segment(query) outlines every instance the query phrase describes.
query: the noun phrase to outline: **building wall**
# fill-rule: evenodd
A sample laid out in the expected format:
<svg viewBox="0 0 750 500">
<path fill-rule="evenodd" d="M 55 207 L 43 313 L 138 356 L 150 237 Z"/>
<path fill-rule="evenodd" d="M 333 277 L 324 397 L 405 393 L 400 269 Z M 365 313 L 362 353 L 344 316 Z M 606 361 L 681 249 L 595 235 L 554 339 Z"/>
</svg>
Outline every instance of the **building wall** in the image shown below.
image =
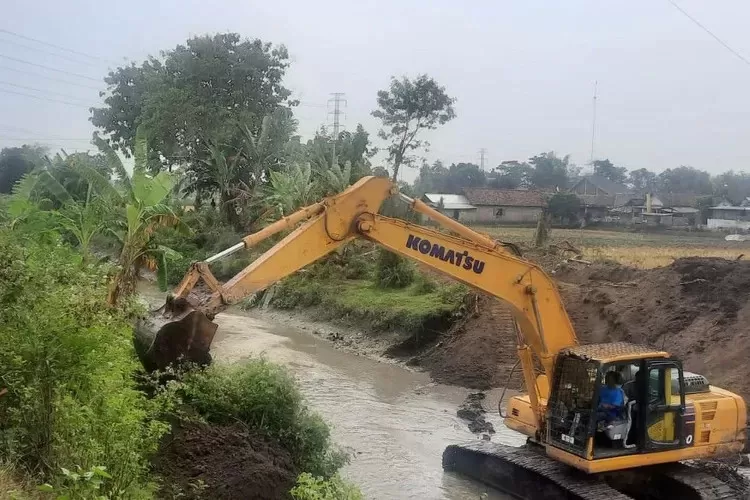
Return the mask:
<svg viewBox="0 0 750 500">
<path fill-rule="evenodd" d="M 742 221 L 734 220 L 722 219 L 709 218 L 707 221 L 707 227 L 710 229 L 722 229 L 745 230 L 750 230 L 750 221 Z"/>
<path fill-rule="evenodd" d="M 719 208 L 717 209 L 711 209 L 711 218 L 716 219 L 728 220 L 745 221 L 750 221 L 750 209 L 746 210 L 723 210 Z"/>
<path fill-rule="evenodd" d="M 542 207 L 527 207 L 505 206 L 480 206 L 477 210 L 475 222 L 501 224 L 504 222 L 514 223 L 527 222 L 536 222 L 542 212 Z M 497 213 L 501 210 L 501 214 Z"/>
</svg>

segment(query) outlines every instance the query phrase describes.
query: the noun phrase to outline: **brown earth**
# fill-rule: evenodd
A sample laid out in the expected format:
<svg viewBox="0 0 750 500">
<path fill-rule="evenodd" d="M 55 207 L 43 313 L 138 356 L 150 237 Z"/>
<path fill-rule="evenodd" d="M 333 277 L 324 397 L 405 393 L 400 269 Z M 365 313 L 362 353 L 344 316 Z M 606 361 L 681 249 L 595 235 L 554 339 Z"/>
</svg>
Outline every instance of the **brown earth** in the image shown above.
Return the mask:
<svg viewBox="0 0 750 500">
<path fill-rule="evenodd" d="M 250 499 L 290 499 L 289 492 L 296 480 L 296 472 L 290 455 L 277 443 L 238 424 L 230 426 L 211 426 L 203 424 L 185 424 L 177 427 L 168 440 L 164 442 L 154 462 L 155 472 L 163 479 L 160 498 L 211 499 L 231 500 Z"/>
<path fill-rule="evenodd" d="M 647 344 L 667 351 L 683 360 L 685 369 L 705 375 L 712 384 L 734 391 L 750 400 L 750 364 L 746 361 L 750 353 L 750 262 L 708 258 L 683 258 L 666 267 L 648 270 L 633 269 L 612 263 L 596 264 L 586 267 L 577 264 L 557 266 L 555 274 L 565 305 L 581 343 L 624 341 Z M 481 389 L 505 385 L 512 367 L 516 362 L 515 335 L 508 311 L 495 299 L 479 296 L 475 311 L 455 326 L 436 347 L 422 357 L 420 364 L 430 370 L 435 381 Z M 518 388 L 522 380 L 517 369 L 509 388 Z"/>
</svg>

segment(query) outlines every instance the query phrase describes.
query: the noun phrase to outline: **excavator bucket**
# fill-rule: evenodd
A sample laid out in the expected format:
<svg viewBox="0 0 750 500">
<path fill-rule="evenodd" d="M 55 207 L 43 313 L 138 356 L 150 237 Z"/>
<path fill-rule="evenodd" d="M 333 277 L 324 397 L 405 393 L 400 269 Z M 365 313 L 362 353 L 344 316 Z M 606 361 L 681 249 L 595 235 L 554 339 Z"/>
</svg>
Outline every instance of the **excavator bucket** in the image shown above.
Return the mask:
<svg viewBox="0 0 750 500">
<path fill-rule="evenodd" d="M 206 365 L 212 361 L 209 350 L 218 326 L 203 313 L 195 309 L 186 299 L 169 296 L 164 306 L 152 312 L 150 316 L 139 320 L 136 325 L 135 336 L 135 348 L 144 367 L 147 371 L 163 370 L 172 365 L 185 362 Z"/>
</svg>

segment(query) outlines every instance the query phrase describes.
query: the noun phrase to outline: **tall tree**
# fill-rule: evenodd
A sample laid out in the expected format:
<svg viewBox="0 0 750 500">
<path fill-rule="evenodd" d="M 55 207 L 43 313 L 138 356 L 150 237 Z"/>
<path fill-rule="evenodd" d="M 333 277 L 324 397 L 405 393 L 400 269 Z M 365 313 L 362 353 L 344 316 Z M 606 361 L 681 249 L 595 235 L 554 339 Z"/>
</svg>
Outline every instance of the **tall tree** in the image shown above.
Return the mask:
<svg viewBox="0 0 750 500">
<path fill-rule="evenodd" d="M 392 170 L 392 179 L 397 181 L 399 170 L 402 164 L 410 165 L 414 159 L 408 154 L 423 146 L 424 141 L 416 138 L 421 131 L 434 129 L 456 117 L 453 107 L 455 99 L 448 96 L 444 87 L 440 86 L 434 79 L 426 75 L 420 75 L 413 81 L 405 77 L 401 79 L 392 78 L 389 89 L 379 91 L 377 95 L 378 109 L 372 112 L 373 116 L 380 119 L 383 127 L 379 132 L 379 137 L 389 142 L 388 151 Z"/>
<path fill-rule="evenodd" d="M 489 182 L 490 186 L 495 188 L 508 189 L 528 188 L 531 184 L 531 175 L 533 171 L 532 167 L 527 162 L 519 162 L 515 160 L 504 161 L 499 165 L 493 169 L 492 176 Z"/>
<path fill-rule="evenodd" d="M 0 152 L 0 193 L 8 194 L 12 192 L 13 186 L 26 174 L 32 171 L 36 165 L 40 165 L 46 152 L 44 148 L 36 146 L 25 145 L 21 147 L 3 148 Z"/>
<path fill-rule="evenodd" d="M 731 170 L 717 176 L 713 180 L 715 194 L 726 199 L 731 202 L 736 204 L 740 204 L 748 197 L 750 197 L 750 174 L 743 172 L 736 172 Z"/>
<path fill-rule="evenodd" d="M 139 66 L 134 64 L 116 69 L 104 79 L 109 86 L 104 108 L 93 108 L 91 120 L 94 125 L 109 135 L 112 146 L 128 155 L 133 154 L 136 130 L 141 123 L 149 130 L 150 148 L 147 165 L 153 170 L 161 163 L 172 165 L 182 160 L 204 155 L 206 148 L 203 139 L 223 137 L 224 131 L 233 136 L 238 122 L 247 125 L 256 133 L 260 127 L 262 118 L 288 102 L 290 91 L 282 85 L 282 79 L 289 64 L 287 49 L 282 46 L 275 47 L 258 39 L 247 40 L 234 33 L 194 37 L 185 44 L 163 53 L 161 58 L 151 57 Z"/>
<path fill-rule="evenodd" d="M 706 172 L 687 166 L 682 166 L 672 169 L 667 169 L 658 175 L 658 182 L 659 190 L 666 193 L 682 193 L 703 194 L 707 195 L 712 194 L 713 190 L 710 175 Z"/>
<path fill-rule="evenodd" d="M 529 159 L 529 164 L 533 167 L 530 180 L 533 186 L 539 188 L 556 188 L 563 190 L 567 185 L 569 161 L 569 154 L 562 158 L 558 157 L 554 152 L 547 152 L 535 156 Z"/>
<path fill-rule="evenodd" d="M 619 184 L 624 184 L 627 179 L 627 169 L 624 167 L 616 167 L 608 158 L 603 160 L 597 160 L 593 161 L 594 174 L 599 175 Z"/>
<path fill-rule="evenodd" d="M 452 193 L 460 193 L 463 188 L 481 187 L 486 184 L 486 177 L 485 173 L 478 165 L 471 163 L 452 164 L 449 168 L 449 183 L 448 190 L 443 192 Z"/>
<path fill-rule="evenodd" d="M 654 191 L 657 187 L 657 176 L 655 173 L 643 168 L 635 170 L 629 172 L 628 182 L 635 191 L 641 193 Z"/>
<path fill-rule="evenodd" d="M 421 195 L 427 193 L 448 193 L 449 179 L 450 175 L 449 171 L 440 160 L 436 160 L 432 165 L 425 163 L 420 167 L 419 174 L 414 184 L 415 191 Z"/>
</svg>

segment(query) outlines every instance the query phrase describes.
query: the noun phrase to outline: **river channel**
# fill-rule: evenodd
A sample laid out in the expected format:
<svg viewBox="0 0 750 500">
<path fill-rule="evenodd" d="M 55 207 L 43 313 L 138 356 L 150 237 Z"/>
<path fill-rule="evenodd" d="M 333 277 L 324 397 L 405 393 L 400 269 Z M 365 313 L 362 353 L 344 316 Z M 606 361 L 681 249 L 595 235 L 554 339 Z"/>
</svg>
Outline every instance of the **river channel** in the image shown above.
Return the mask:
<svg viewBox="0 0 750 500">
<path fill-rule="evenodd" d="M 343 471 L 344 476 L 358 484 L 367 498 L 378 499 L 496 499 L 507 498 L 492 489 L 441 470 L 442 450 L 449 444 L 474 440 L 479 438 L 468 431 L 466 423 L 456 416 L 456 410 L 470 390 L 431 383 L 428 375 L 408 370 L 400 366 L 337 350 L 328 341 L 286 325 L 275 324 L 252 314 L 222 313 L 216 318 L 219 328 L 212 349 L 215 359 L 219 362 L 241 361 L 245 357 L 262 354 L 273 361 L 286 365 L 295 375 L 308 402 L 331 425 L 334 441 L 352 453 L 352 461 Z M 503 425 L 496 410 L 487 413 L 497 432 L 491 439 L 509 445 L 522 445 L 526 439 Z M 488 394 L 488 406 L 496 407 L 500 395 L 497 390 Z"/>
</svg>

